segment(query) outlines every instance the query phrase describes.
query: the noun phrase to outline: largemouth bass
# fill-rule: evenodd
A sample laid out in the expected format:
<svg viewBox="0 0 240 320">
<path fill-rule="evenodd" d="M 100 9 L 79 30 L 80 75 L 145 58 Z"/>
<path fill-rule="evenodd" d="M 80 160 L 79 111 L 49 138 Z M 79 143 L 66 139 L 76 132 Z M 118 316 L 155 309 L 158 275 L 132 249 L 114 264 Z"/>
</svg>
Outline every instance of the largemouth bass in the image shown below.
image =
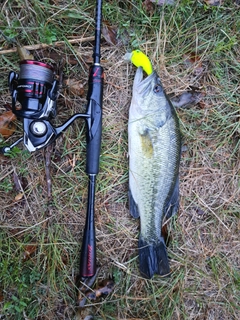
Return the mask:
<svg viewBox="0 0 240 320">
<path fill-rule="evenodd" d="M 177 213 L 179 204 L 179 168 L 181 148 L 181 137 L 178 118 L 174 108 L 164 91 L 159 77 L 155 71 L 143 80 L 143 69 L 139 67 L 134 78 L 132 98 L 129 114 L 128 132 L 129 150 L 129 206 L 131 215 L 136 218 L 140 217 L 139 258 L 139 265 L 141 274 L 147 278 L 152 278 L 153 274 L 165 275 L 169 274 L 170 270 L 166 247 L 161 231 L 163 219 L 168 218 Z"/>
</svg>

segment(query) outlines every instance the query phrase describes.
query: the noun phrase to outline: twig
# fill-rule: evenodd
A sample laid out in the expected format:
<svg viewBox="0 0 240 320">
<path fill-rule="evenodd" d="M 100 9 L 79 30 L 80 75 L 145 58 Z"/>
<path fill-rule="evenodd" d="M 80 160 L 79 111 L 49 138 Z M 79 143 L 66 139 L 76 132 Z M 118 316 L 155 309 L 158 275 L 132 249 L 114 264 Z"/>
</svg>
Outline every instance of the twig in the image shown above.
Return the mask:
<svg viewBox="0 0 240 320">
<path fill-rule="evenodd" d="M 39 44 L 23 46 L 25 49 L 30 51 L 35 50 L 42 49 L 50 47 L 60 47 L 67 43 L 64 41 L 59 41 L 52 44 Z M 95 39 L 92 35 L 91 37 L 82 38 L 66 40 L 71 44 L 80 43 L 91 41 L 92 41 Z M 15 48 L 4 50 L 0 50 L 0 54 L 6 54 L 10 53 L 17 52 L 17 47 L 13 47 Z"/>
<path fill-rule="evenodd" d="M 4 180 L 5 178 L 13 172 L 14 172 L 14 168 L 11 169 L 5 174 L 0 177 L 0 181 Z M 1 174 L 2 174 L 2 173 L 1 172 Z"/>
<path fill-rule="evenodd" d="M 203 205 L 213 214 L 226 229 L 230 232 L 230 230 L 226 225 L 218 216 L 203 200 L 199 197 L 198 198 L 202 204 Z M 197 195 L 195 192 L 193 193 L 196 195 Z"/>
<path fill-rule="evenodd" d="M 30 214 L 31 212 L 32 217 L 34 217 L 31 207 L 29 203 L 26 195 L 24 191 L 20 180 L 19 179 L 19 178 L 16 172 L 16 168 L 14 166 L 13 169 L 15 175 L 15 179 L 19 180 L 18 181 L 18 185 L 20 189 L 21 193 L 22 193 L 28 207 Z"/>
<path fill-rule="evenodd" d="M 45 171 L 46 177 L 47 189 L 48 205 L 52 200 L 52 188 L 51 171 L 51 157 L 53 149 L 53 144 L 50 144 L 50 145 L 46 147 L 44 151 L 45 159 Z"/>
<path fill-rule="evenodd" d="M 62 57 L 58 63 L 57 73 L 59 77 L 59 91 L 61 91 L 63 84 L 64 75 L 63 71 L 65 63 L 65 59 L 63 58 Z"/>
<path fill-rule="evenodd" d="M 35 228 L 35 227 L 40 225 L 48 221 L 51 217 L 48 217 L 43 220 L 29 227 L 23 229 L 23 230 L 16 233 L 9 237 L 10 238 L 15 237 L 20 234 L 27 232 L 30 230 Z M 32 215 L 33 215 L 32 211 L 30 211 Z M 12 229 L 14 229 L 18 228 L 16 227 L 14 228 Z"/>
</svg>

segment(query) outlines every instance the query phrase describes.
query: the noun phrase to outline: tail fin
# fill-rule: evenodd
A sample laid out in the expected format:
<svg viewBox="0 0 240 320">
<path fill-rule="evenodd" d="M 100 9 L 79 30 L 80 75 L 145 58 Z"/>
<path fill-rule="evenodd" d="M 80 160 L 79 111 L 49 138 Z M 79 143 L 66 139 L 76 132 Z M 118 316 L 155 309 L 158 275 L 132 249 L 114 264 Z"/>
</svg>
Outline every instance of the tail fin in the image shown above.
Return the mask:
<svg viewBox="0 0 240 320">
<path fill-rule="evenodd" d="M 154 274 L 158 274 L 164 276 L 168 275 L 170 273 L 170 269 L 169 264 L 166 248 L 166 246 L 163 238 L 161 237 L 157 243 L 149 243 L 140 236 L 139 241 L 139 265 L 140 271 L 143 277 L 148 278 L 152 278 Z"/>
</svg>

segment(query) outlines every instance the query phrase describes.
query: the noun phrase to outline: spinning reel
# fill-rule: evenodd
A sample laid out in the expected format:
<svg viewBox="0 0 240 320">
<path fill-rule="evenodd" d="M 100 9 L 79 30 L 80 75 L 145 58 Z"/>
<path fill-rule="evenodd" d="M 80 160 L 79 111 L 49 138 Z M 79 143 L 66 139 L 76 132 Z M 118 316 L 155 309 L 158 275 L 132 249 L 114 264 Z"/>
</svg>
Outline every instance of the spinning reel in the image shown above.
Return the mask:
<svg viewBox="0 0 240 320">
<path fill-rule="evenodd" d="M 30 60 L 25 60 L 20 62 L 20 73 L 10 72 L 8 81 L 12 98 L 12 112 L 19 118 L 23 119 L 23 137 L 20 141 L 23 139 L 24 144 L 28 150 L 32 152 L 45 146 L 54 140 L 60 132 L 53 127 L 50 122 L 50 119 L 56 116 L 56 101 L 58 94 L 58 84 L 57 80 L 54 80 L 54 69 L 49 65 L 41 62 Z M 9 150 L 5 148 L 5 152 Z M 18 101 L 21 105 L 17 104 Z M 11 149 L 12 146 L 8 147 Z"/>
<path fill-rule="evenodd" d="M 51 123 L 51 119 L 55 118 L 57 114 L 57 105 L 56 101 L 58 96 L 58 81 L 53 77 L 55 76 L 53 67 L 50 65 L 42 62 L 31 60 L 24 60 L 20 62 L 20 70 L 19 75 L 12 70 L 9 74 L 8 82 L 12 98 L 12 111 L 18 118 L 22 119 L 23 125 L 23 137 L 18 140 L 11 145 L 3 148 L 2 152 L 6 153 L 9 151 L 20 142 L 22 141 L 28 150 L 32 152 L 47 146 L 51 143 L 77 118 L 83 118 L 87 120 L 89 140 L 94 136 L 94 127 L 97 127 L 101 119 L 101 112 L 93 113 L 89 105 L 86 114 L 78 113 L 69 118 L 64 124 L 58 127 L 54 127 Z M 95 72 L 97 67 L 93 66 L 90 70 L 95 69 L 95 71 L 90 72 L 89 83 L 89 92 L 92 92 L 93 80 L 92 74 L 97 78 L 101 77 L 101 74 Z M 103 82 L 101 78 L 99 82 Z"/>
</svg>

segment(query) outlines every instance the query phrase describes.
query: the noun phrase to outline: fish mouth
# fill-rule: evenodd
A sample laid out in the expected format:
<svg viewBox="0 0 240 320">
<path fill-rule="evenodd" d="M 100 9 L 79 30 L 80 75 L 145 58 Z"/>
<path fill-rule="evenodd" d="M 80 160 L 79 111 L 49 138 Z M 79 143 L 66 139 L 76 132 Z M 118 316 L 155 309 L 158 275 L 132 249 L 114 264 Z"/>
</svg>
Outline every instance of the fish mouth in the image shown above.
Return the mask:
<svg viewBox="0 0 240 320">
<path fill-rule="evenodd" d="M 152 88 L 152 86 L 156 81 L 153 80 L 157 78 L 157 75 L 155 71 L 151 74 L 145 78 L 143 80 L 143 68 L 141 67 L 139 67 L 136 72 L 134 80 L 133 87 L 134 91 L 136 90 L 137 92 L 143 96 L 146 96 L 148 93 Z"/>
</svg>

